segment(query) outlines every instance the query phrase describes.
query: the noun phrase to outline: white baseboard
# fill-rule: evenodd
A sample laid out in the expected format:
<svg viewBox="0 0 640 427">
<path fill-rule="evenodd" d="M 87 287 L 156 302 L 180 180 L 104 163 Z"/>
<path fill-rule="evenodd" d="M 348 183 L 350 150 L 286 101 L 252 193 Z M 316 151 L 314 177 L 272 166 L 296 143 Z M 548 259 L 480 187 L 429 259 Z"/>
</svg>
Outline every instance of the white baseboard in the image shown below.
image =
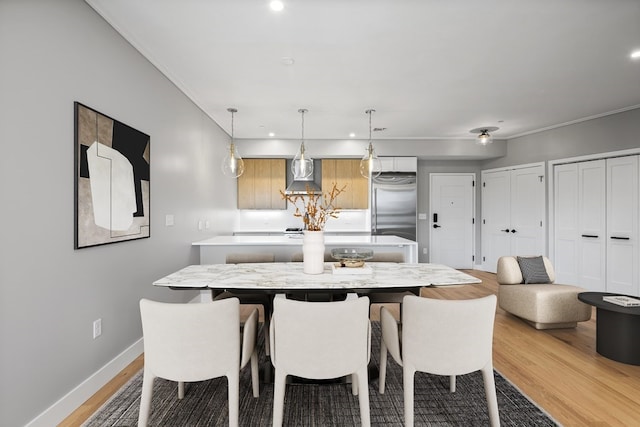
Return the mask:
<svg viewBox="0 0 640 427">
<path fill-rule="evenodd" d="M 121 371 L 143 353 L 143 339 L 141 338 L 117 356 L 47 409 L 27 424 L 25 427 L 48 427 L 57 425 L 83 404 L 88 399 L 92 396 L 117 375 Z"/>
</svg>

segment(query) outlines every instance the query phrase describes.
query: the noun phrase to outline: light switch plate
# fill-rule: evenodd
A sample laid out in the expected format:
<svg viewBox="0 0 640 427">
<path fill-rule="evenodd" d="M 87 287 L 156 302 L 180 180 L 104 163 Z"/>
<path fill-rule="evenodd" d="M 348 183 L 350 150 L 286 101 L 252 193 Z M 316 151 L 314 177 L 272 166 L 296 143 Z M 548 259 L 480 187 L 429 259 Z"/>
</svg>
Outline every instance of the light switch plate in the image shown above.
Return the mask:
<svg viewBox="0 0 640 427">
<path fill-rule="evenodd" d="M 174 224 L 174 215 L 170 214 L 167 214 L 165 217 L 165 225 L 168 226 L 173 226 Z"/>
</svg>

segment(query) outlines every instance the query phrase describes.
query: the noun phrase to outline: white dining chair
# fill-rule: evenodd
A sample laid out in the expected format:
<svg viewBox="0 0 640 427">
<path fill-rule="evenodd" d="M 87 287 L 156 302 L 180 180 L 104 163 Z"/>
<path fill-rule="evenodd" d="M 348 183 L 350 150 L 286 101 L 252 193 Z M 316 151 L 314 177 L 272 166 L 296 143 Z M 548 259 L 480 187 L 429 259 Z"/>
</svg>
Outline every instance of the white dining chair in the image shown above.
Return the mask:
<svg viewBox="0 0 640 427">
<path fill-rule="evenodd" d="M 478 371 L 482 372 L 491 426 L 496 427 L 500 425 L 492 359 L 492 348 L 493 330 L 497 298 L 494 294 L 481 298 L 466 300 L 446 300 L 423 298 L 415 296 L 405 296 L 403 301 L 402 334 L 400 340 L 398 323 L 393 316 L 385 307 L 381 308 L 380 317 L 382 332 L 380 363 L 379 392 L 384 394 L 386 374 L 387 353 L 391 354 L 394 360 L 403 367 L 405 426 L 414 425 L 414 376 L 417 371 L 450 377 L 450 392 L 455 392 L 456 384 L 455 380 L 456 376 Z"/>
<path fill-rule="evenodd" d="M 352 293 L 345 301 L 323 302 L 309 302 L 285 299 L 284 295 L 278 295 L 274 300 L 274 308 L 271 326 L 271 360 L 275 368 L 273 426 L 281 426 L 283 422 L 285 389 L 287 376 L 291 375 L 308 379 L 330 379 L 351 376 L 353 394 L 359 397 L 361 422 L 363 426 L 370 426 L 370 415 L 368 385 L 368 364 L 370 356 L 370 342 L 371 330 L 369 318 L 369 301 L 367 297 L 359 298 Z"/>
<path fill-rule="evenodd" d="M 204 303 L 165 303 L 142 299 L 140 305 L 144 343 L 144 357 L 143 384 L 138 422 L 138 426 L 146 426 L 149 419 L 154 380 L 158 377 L 178 382 L 178 399 L 184 398 L 184 383 L 207 380 L 226 375 L 228 383 L 229 426 L 237 426 L 239 421 L 239 371 L 251 361 L 252 381 L 252 389 L 254 397 L 258 397 L 259 391 L 256 343 L 258 312 L 255 308 L 244 325 L 241 349 L 239 302 L 235 297 L 223 300 Z"/>
<path fill-rule="evenodd" d="M 270 295 L 263 293 L 234 293 L 226 291 L 217 292 L 213 291 L 212 298 L 216 300 L 232 297 L 237 297 L 242 305 L 261 305 L 263 309 L 264 329 L 263 327 L 265 353 L 268 357 L 270 353 L 269 342 L 269 326 L 272 309 L 272 299 Z M 268 252 L 260 252 L 258 253 L 231 253 L 226 255 L 225 263 L 228 264 L 275 263 L 275 254 Z"/>
</svg>

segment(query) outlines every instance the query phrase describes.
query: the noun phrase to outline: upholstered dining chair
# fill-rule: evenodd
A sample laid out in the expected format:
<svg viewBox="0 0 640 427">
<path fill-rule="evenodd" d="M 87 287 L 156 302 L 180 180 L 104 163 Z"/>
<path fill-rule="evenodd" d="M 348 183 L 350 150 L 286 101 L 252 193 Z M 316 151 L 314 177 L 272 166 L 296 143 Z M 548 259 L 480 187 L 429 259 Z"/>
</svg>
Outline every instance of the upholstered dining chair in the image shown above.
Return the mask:
<svg viewBox="0 0 640 427">
<path fill-rule="evenodd" d="M 258 374 L 258 358 L 256 348 L 256 341 L 258 312 L 255 308 L 245 323 L 241 346 L 239 302 L 235 297 L 223 300 L 204 303 L 165 303 L 142 299 L 140 305 L 144 343 L 144 357 L 143 380 L 138 426 L 146 426 L 149 419 L 154 381 L 158 377 L 178 382 L 178 399 L 184 398 L 184 382 L 202 381 L 226 375 L 228 383 L 229 426 L 238 426 L 239 410 L 239 371 L 251 361 L 252 389 L 254 397 L 258 397 L 259 391 Z"/>
<path fill-rule="evenodd" d="M 403 367 L 405 426 L 414 426 L 414 376 L 417 371 L 450 377 L 450 392 L 455 392 L 457 375 L 467 374 L 478 370 L 482 372 L 491 426 L 500 426 L 492 358 L 492 348 L 493 330 L 497 298 L 494 294 L 481 298 L 466 300 L 445 300 L 406 296 L 403 301 L 402 328 L 401 341 L 397 321 L 386 308 L 382 307 L 380 312 L 382 332 L 380 363 L 379 392 L 384 393 L 386 376 L 387 352 L 391 354 L 394 360 Z"/>
<path fill-rule="evenodd" d="M 272 309 L 272 305 L 271 296 L 263 293 L 244 293 L 238 294 L 225 291 L 213 295 L 213 299 L 216 300 L 232 297 L 239 298 L 240 304 L 251 305 L 259 305 L 263 306 L 264 322 L 263 332 L 265 341 L 265 353 L 268 357 L 270 353 L 269 342 L 269 327 Z M 275 261 L 275 254 L 266 252 L 261 252 L 257 253 L 234 253 L 226 254 L 225 264 L 263 263 L 271 263 Z"/>
<path fill-rule="evenodd" d="M 399 304 L 399 312 L 402 313 L 402 306 L 401 304 L 404 297 L 405 296 L 414 294 L 406 290 L 405 292 L 371 292 L 366 294 L 369 298 L 371 304 Z M 405 262 L 404 254 L 399 252 L 382 252 L 378 253 L 374 253 L 373 257 L 368 262 L 380 262 L 401 263 Z"/>
<path fill-rule="evenodd" d="M 368 382 L 368 364 L 370 356 L 370 342 L 371 330 L 369 318 L 369 302 L 367 297 L 359 298 L 352 293 L 346 300 L 334 302 L 309 302 L 286 299 L 283 295 L 278 295 L 274 300 L 274 308 L 271 326 L 271 359 L 275 369 L 274 392 L 273 426 L 281 426 L 283 422 L 286 377 L 290 375 L 308 379 L 330 379 L 351 376 L 353 395 L 358 394 L 362 426 L 370 426 L 370 416 Z"/>
</svg>

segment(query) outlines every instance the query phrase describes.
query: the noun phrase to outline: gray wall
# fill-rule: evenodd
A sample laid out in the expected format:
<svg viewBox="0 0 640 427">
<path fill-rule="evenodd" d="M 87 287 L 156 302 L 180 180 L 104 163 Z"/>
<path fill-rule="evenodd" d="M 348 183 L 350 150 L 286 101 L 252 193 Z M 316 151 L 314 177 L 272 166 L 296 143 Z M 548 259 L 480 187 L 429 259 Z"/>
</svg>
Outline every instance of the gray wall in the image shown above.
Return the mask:
<svg viewBox="0 0 640 427">
<path fill-rule="evenodd" d="M 0 5 L 0 186 L 0 219 L 2 226 L 0 252 L 0 426 L 19 426 L 29 422 L 142 337 L 137 303 L 141 297 L 170 301 L 188 300 L 192 295 L 151 287 L 154 280 L 200 259 L 190 243 L 230 229 L 235 211 L 235 181 L 222 177 L 219 165 L 229 137 L 81 0 L 1 0 Z M 73 250 L 73 139 L 73 101 L 79 101 L 151 136 L 151 238 L 78 250 Z M 102 317 L 103 335 L 92 340 L 92 321 Z M 209 219 L 213 227 L 205 232 L 197 229 L 198 219 Z M 165 214 L 175 214 L 175 227 L 164 227 Z"/>
<path fill-rule="evenodd" d="M 482 168 L 487 169 L 580 156 L 615 151 L 640 147 L 640 108 L 549 130 L 508 140 L 506 156 L 483 162 Z"/>
</svg>

